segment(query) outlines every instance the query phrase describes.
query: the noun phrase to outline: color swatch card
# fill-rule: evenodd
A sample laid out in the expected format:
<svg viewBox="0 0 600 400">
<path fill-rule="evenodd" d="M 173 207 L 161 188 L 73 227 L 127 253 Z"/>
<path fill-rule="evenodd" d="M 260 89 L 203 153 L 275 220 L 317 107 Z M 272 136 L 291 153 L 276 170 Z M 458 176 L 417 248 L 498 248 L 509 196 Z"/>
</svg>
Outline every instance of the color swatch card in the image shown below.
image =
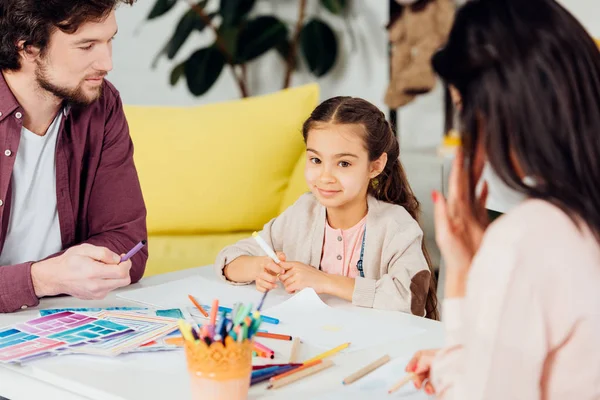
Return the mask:
<svg viewBox="0 0 600 400">
<path fill-rule="evenodd" d="M 119 325 L 127 326 L 133 329 L 128 332 L 109 339 L 98 342 L 85 344 L 78 346 L 70 347 L 67 351 L 71 353 L 95 355 L 108 356 L 116 356 L 120 354 L 133 351 L 145 344 L 159 339 L 173 332 L 178 329 L 177 319 L 165 317 L 159 317 L 132 312 L 105 311 L 97 315 L 100 320 Z"/>
<path fill-rule="evenodd" d="M 138 307 L 119 307 L 97 308 L 86 308 L 71 308 L 49 309 L 43 309 L 39 311 L 41 317 L 45 316 L 63 312 L 67 312 L 83 313 L 87 314 L 92 313 L 98 313 L 104 311 L 144 311 L 148 308 Z"/>
<path fill-rule="evenodd" d="M 15 328 L 10 327 L 0 330 L 0 362 L 8 363 L 18 361 L 22 359 L 46 354 L 51 351 L 66 345 L 65 343 L 57 340 L 53 340 L 28 333 Z"/>
<path fill-rule="evenodd" d="M 0 362 L 16 362 L 43 355 L 61 348 L 83 343 L 88 343 L 110 338 L 133 330 L 127 326 L 90 316 L 71 312 L 61 312 L 28 321 L 0 331 L 2 336 L 0 347 L 1 351 Z"/>
</svg>

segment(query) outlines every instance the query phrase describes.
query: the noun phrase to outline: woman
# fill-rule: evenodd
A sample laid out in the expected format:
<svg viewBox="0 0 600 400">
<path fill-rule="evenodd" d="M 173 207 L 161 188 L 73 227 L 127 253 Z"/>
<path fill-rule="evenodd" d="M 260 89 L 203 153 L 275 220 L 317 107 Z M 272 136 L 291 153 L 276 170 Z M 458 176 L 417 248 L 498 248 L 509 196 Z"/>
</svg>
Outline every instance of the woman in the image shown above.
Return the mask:
<svg viewBox="0 0 600 400">
<path fill-rule="evenodd" d="M 553 0 L 475 0 L 466 4 L 458 13 L 447 44 L 433 59 L 433 66 L 441 78 L 458 92 L 460 100 L 463 149 L 458 154 L 452 171 L 448 201 L 434 192 L 436 238 L 446 262 L 447 270 L 443 318 L 446 330 L 446 348 L 418 352 L 407 366 L 407 371 L 415 373 L 414 384 L 445 399 L 600 399 L 600 252 L 600 53 L 586 31 L 569 13 Z M 498 219 L 486 229 L 484 204 L 487 188 L 477 197 L 475 186 L 487 161 L 503 182 L 528 197 L 525 201 Z"/>
</svg>

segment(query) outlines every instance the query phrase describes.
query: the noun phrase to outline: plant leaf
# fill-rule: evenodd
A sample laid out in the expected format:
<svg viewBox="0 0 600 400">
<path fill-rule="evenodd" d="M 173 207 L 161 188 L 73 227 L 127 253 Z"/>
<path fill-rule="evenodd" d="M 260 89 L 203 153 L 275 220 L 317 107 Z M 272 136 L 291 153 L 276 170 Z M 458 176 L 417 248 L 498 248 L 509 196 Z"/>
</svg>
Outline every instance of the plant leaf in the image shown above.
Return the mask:
<svg viewBox="0 0 600 400">
<path fill-rule="evenodd" d="M 321 4 L 328 10 L 332 13 L 336 15 L 342 15 L 345 11 L 347 7 L 347 1 L 345 0 L 321 0 Z"/>
<path fill-rule="evenodd" d="M 313 75 L 320 77 L 329 72 L 335 63 L 338 51 L 338 46 L 336 37 L 332 29 L 325 23 L 317 19 L 312 19 L 303 27 L 300 33 L 300 43 L 302 52 L 310 70 Z"/>
<path fill-rule="evenodd" d="M 205 23 L 195 10 L 189 9 L 180 20 L 167 46 L 166 51 L 167 56 L 170 60 L 174 58 L 193 30 L 201 31 L 206 27 Z M 198 6 L 203 8 L 206 4 L 208 0 L 205 0 L 198 3 Z"/>
<path fill-rule="evenodd" d="M 238 27 L 221 24 L 218 29 L 218 33 L 223 42 L 226 49 L 228 53 L 231 57 L 233 62 L 235 61 L 237 49 L 237 44 L 239 31 Z"/>
<path fill-rule="evenodd" d="M 220 4 L 219 11 L 222 17 L 222 24 L 228 26 L 235 26 L 239 24 L 248 14 L 254 6 L 256 0 L 221 0 Z"/>
<path fill-rule="evenodd" d="M 213 46 L 209 47 L 195 51 L 184 64 L 184 71 L 190 92 L 196 96 L 199 96 L 205 93 L 211 88 L 218 78 L 225 64 L 225 59 L 221 52 Z"/>
<path fill-rule="evenodd" d="M 260 56 L 269 50 L 275 47 L 287 39 L 288 33 L 288 29 L 286 25 L 278 19 L 272 16 L 261 16 L 249 21 L 241 30 L 238 38 L 237 49 L 237 54 L 236 61 L 240 63 L 250 61 Z"/>
<path fill-rule="evenodd" d="M 287 64 L 289 58 L 289 54 L 291 50 L 291 44 L 289 40 L 285 40 L 281 42 L 276 46 L 276 49 L 278 53 L 286 64 Z M 295 55 L 293 65 L 293 70 L 297 70 L 298 64 L 297 59 L 297 55 Z"/>
<path fill-rule="evenodd" d="M 149 14 L 146 20 L 150 20 L 161 16 L 171 10 L 177 2 L 177 0 L 157 0 L 154 5 Z"/>
<path fill-rule="evenodd" d="M 184 74 L 185 62 L 181 63 L 172 69 L 170 76 L 170 82 L 171 86 L 175 86 L 183 74 Z"/>
</svg>

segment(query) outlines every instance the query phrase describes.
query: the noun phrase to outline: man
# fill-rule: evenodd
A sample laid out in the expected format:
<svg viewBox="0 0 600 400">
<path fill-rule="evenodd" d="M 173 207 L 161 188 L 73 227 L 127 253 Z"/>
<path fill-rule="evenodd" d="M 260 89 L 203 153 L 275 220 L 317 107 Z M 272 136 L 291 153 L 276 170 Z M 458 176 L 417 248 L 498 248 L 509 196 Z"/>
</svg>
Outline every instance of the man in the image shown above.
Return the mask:
<svg viewBox="0 0 600 400">
<path fill-rule="evenodd" d="M 110 291 L 137 281 L 142 277 L 148 254 L 145 248 L 125 263 L 119 258 L 146 237 L 146 211 L 133 159 L 133 148 L 118 91 L 103 79 L 112 68 L 111 42 L 117 31 L 115 9 L 118 3 L 132 4 L 135 0 L 3 0 L 0 4 L 0 155 L 0 312 L 9 312 L 37 305 L 40 297 L 67 294 L 83 299 L 101 299 Z"/>
</svg>

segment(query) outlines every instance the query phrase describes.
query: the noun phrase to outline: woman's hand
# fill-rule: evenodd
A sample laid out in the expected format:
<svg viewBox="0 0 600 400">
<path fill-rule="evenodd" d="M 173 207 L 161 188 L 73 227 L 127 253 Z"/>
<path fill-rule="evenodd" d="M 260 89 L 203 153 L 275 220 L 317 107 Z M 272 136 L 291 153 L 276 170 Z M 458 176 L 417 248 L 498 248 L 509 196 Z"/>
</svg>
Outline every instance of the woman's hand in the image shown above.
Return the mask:
<svg viewBox="0 0 600 400">
<path fill-rule="evenodd" d="M 429 382 L 430 370 L 432 362 L 439 350 L 437 349 L 426 350 L 418 351 L 409 362 L 405 368 L 406 372 L 414 374 L 413 382 L 415 387 L 418 389 L 423 389 L 429 395 L 434 394 L 435 390 L 431 383 Z"/>
<path fill-rule="evenodd" d="M 473 258 L 481 243 L 485 229 L 489 223 L 485 206 L 487 195 L 487 183 L 484 183 L 479 197 L 472 200 L 472 192 L 469 186 L 468 172 L 464 167 L 464 158 L 462 149 L 458 149 L 454 162 L 449 181 L 449 190 L 447 202 L 439 192 L 433 192 L 434 213 L 436 240 L 444 259 L 447 270 L 446 285 L 446 297 L 463 297 L 466 278 Z M 483 171 L 484 163 L 481 157 L 476 156 L 473 167 L 474 171 L 474 181 L 478 182 Z"/>
<path fill-rule="evenodd" d="M 325 293 L 329 281 L 328 274 L 308 265 L 298 262 L 282 262 L 281 265 L 285 271 L 279 278 L 288 293 L 295 293 L 309 287 L 314 289 L 317 294 Z"/>
</svg>

